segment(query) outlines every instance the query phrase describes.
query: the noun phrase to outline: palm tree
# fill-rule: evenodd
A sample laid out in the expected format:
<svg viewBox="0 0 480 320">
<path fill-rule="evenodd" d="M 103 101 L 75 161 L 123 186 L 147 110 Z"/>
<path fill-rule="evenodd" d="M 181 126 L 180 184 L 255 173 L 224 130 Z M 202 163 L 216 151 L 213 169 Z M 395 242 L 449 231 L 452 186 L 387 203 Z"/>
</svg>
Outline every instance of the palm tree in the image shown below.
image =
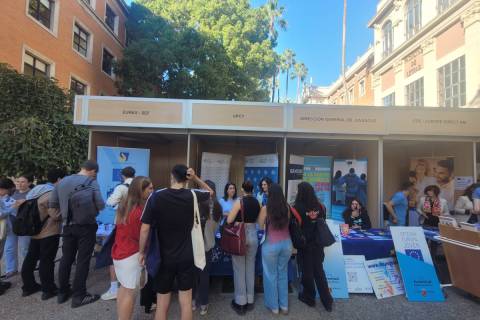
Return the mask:
<svg viewBox="0 0 480 320">
<path fill-rule="evenodd" d="M 278 35 L 277 26 L 282 30 L 286 31 L 287 23 L 283 16 L 285 9 L 283 6 L 278 7 L 278 0 L 268 0 L 266 4 L 266 8 L 269 21 L 269 36 L 271 40 L 272 47 L 276 47 L 277 43 Z M 275 67 L 274 74 L 272 78 L 272 102 L 274 102 L 275 96 L 276 80 L 276 76 L 280 71 L 277 65 Z"/>
<path fill-rule="evenodd" d="M 287 49 L 282 53 L 282 57 L 281 70 L 286 73 L 286 81 L 285 96 L 285 100 L 288 101 L 288 86 L 289 76 L 290 70 L 295 63 L 295 58 L 296 54 L 291 49 Z"/>
<path fill-rule="evenodd" d="M 297 78 L 297 84 L 296 99 L 297 103 L 300 103 L 301 92 L 300 88 L 300 84 L 304 82 L 306 77 L 308 73 L 308 69 L 307 68 L 303 62 L 296 62 L 294 66 L 294 71 L 291 76 L 292 80 L 296 78 Z"/>
</svg>

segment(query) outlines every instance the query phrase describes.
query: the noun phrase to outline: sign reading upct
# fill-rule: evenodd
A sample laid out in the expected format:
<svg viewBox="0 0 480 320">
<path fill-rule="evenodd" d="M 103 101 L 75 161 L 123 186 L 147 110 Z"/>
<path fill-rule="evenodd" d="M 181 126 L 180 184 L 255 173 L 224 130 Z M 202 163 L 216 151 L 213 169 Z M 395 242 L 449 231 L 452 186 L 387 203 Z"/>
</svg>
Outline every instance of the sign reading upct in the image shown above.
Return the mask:
<svg viewBox="0 0 480 320">
<path fill-rule="evenodd" d="M 284 126 L 284 120 L 283 109 L 279 106 L 251 105 L 247 105 L 233 104 L 235 105 L 221 104 L 194 103 L 192 106 L 192 126 L 226 127 L 230 127 L 239 129 L 256 127 L 254 128 L 276 129 L 281 130 Z"/>
<path fill-rule="evenodd" d="M 374 109 L 370 110 L 356 110 L 353 108 L 347 110 L 343 109 L 332 109 L 322 108 L 322 109 L 306 107 L 298 107 L 293 109 L 293 130 L 298 131 L 332 133 L 350 133 L 371 134 L 375 133 L 380 134 L 384 133 L 385 129 L 384 118 L 383 112 Z"/>
</svg>

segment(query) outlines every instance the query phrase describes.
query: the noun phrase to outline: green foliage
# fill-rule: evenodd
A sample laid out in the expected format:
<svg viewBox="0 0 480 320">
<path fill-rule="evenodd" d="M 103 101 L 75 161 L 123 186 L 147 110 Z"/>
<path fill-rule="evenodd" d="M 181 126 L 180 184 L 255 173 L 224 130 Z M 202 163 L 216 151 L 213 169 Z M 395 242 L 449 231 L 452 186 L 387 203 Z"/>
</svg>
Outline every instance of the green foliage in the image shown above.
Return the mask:
<svg viewBox="0 0 480 320">
<path fill-rule="evenodd" d="M 183 98 L 254 100 L 264 101 L 268 99 L 268 80 L 274 73 L 277 57 L 270 38 L 270 22 L 266 7 L 252 8 L 247 0 L 227 0 L 221 1 L 209 0 L 176 1 L 164 0 L 140 0 L 132 4 L 127 28 L 129 45 L 124 52 L 124 59 L 117 65 L 117 73 L 120 77 L 118 84 L 120 92 L 125 95 Z"/>
<path fill-rule="evenodd" d="M 77 169 L 80 161 L 86 158 L 88 142 L 88 135 L 85 129 L 73 126 L 72 120 L 73 116 L 70 102 L 72 96 L 63 91 L 54 80 L 20 74 L 4 64 L 0 64 L 0 120 L 0 144 L 2 148 L 0 155 L 0 175 L 16 176 L 20 173 L 29 173 L 39 177 L 45 177 L 46 171 L 53 167 L 61 167 L 71 171 Z"/>
</svg>

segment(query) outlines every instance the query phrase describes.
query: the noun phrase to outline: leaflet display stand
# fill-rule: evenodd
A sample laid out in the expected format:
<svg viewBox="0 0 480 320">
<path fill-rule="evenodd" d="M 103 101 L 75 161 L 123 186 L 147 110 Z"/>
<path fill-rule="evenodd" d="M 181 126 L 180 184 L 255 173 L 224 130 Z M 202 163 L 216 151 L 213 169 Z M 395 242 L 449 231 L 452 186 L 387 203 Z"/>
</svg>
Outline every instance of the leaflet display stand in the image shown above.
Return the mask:
<svg viewBox="0 0 480 320">
<path fill-rule="evenodd" d="M 457 228 L 447 225 L 439 224 L 440 234 L 439 238 L 442 242 L 453 286 L 461 289 L 477 297 L 480 297 L 480 281 L 478 281 L 480 260 L 480 232 L 471 231 Z"/>
</svg>

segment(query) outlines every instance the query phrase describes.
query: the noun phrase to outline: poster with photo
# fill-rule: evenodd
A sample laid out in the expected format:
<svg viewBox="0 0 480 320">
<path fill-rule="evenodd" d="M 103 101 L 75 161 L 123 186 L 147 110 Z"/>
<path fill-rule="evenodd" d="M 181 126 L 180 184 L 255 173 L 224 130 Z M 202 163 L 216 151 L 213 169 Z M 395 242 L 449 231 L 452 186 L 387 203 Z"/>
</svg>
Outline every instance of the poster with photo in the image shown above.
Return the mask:
<svg viewBox="0 0 480 320">
<path fill-rule="evenodd" d="M 424 189 L 430 185 L 437 185 L 440 189 L 440 197 L 446 199 L 450 210 L 453 210 L 455 201 L 455 186 L 454 161 L 454 157 L 418 157 L 416 158 L 411 158 L 410 163 L 410 169 L 408 177 L 410 182 L 414 183 L 416 191 L 416 195 L 414 197 L 417 203 L 424 194 Z"/>
<path fill-rule="evenodd" d="M 361 202 L 363 206 L 367 206 L 367 171 L 368 163 L 367 159 L 334 159 L 333 166 L 332 191 L 332 219 L 339 220 L 343 220 L 342 214 L 345 209 L 351 202 L 355 198 Z"/>
</svg>

